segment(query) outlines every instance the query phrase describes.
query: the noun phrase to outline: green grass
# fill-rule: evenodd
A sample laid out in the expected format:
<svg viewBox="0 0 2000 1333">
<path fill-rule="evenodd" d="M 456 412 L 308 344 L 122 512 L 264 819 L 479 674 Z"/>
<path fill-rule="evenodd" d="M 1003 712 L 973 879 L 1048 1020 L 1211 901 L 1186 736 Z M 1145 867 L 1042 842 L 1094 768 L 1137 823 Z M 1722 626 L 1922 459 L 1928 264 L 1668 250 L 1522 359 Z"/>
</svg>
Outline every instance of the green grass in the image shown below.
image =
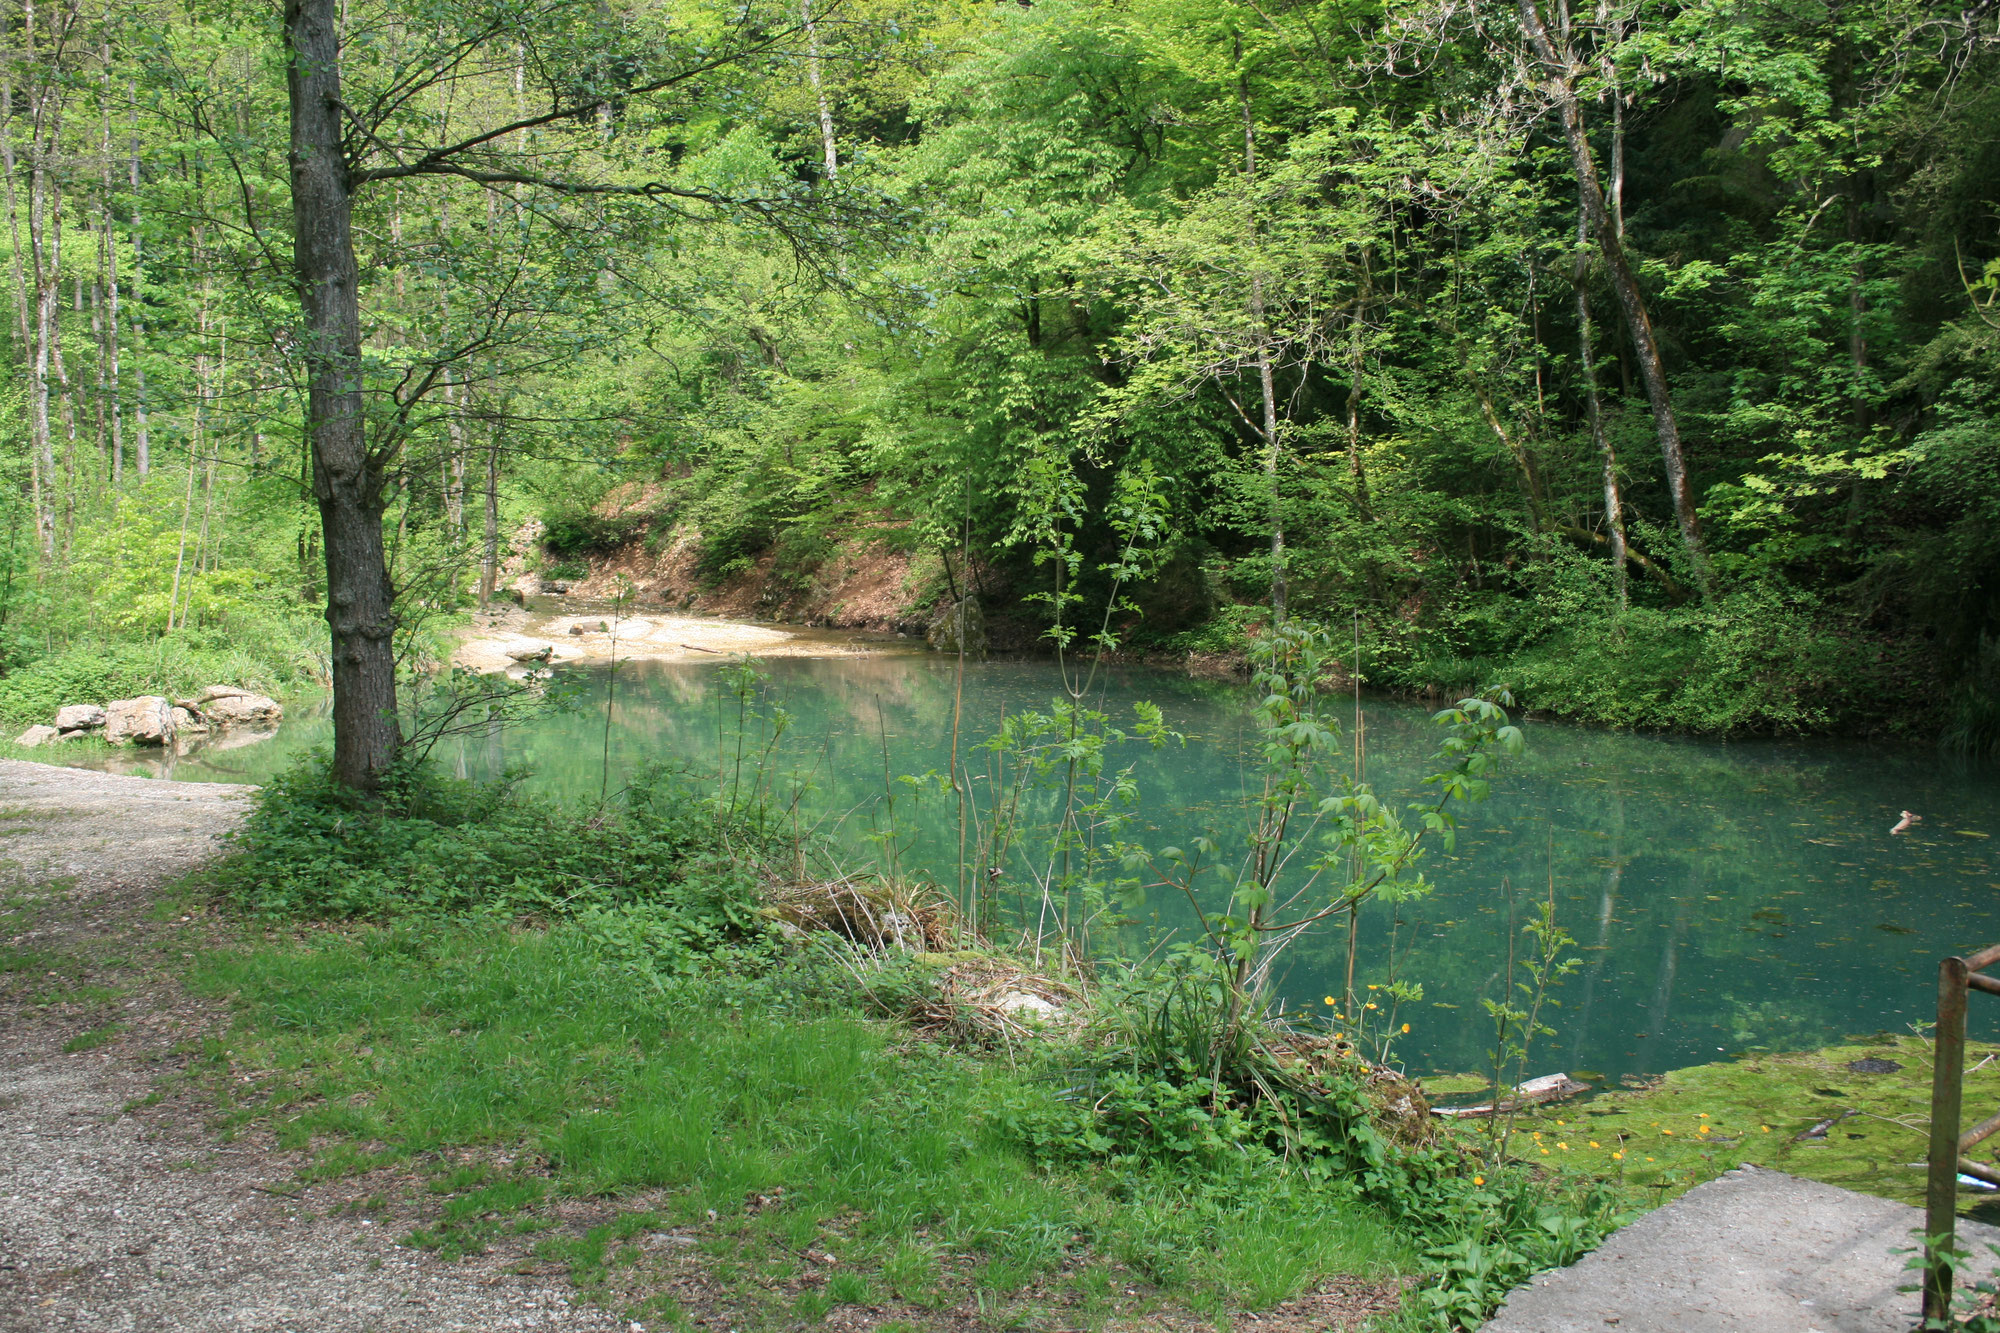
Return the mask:
<svg viewBox="0 0 2000 1333">
<path fill-rule="evenodd" d="M 1220 1309 L 1269 1306 L 1332 1274 L 1412 1272 L 1416 1255 L 1380 1217 L 1334 1190 L 1231 1180 L 1220 1193 L 1182 1176 L 1051 1169 L 1032 1163 L 997 1126 L 992 1109 L 1051 1094 L 1027 1072 L 908 1039 L 849 1011 L 797 970 L 757 982 L 716 975 L 660 981 L 607 961 L 580 926 L 524 931 L 461 925 L 401 925 L 207 955 L 191 979 L 198 990 L 235 999 L 239 1025 L 210 1049 L 210 1072 L 231 1123 L 267 1122 L 285 1145 L 313 1152 L 304 1176 L 345 1175 L 396 1160 L 436 1164 L 441 1209 L 409 1239 L 451 1254 L 477 1251 L 504 1229 L 533 1230 L 550 1195 L 646 1199 L 645 1207 L 582 1234 L 550 1236 L 541 1251 L 592 1284 L 632 1261 L 628 1238 L 660 1225 L 694 1226 L 715 1271 L 763 1275 L 736 1285 L 741 1327 L 820 1319 L 835 1305 L 892 1297 L 918 1312 L 970 1302 L 997 1310 L 1021 1299 L 1085 1301 L 1062 1274 L 1091 1272 L 1101 1305 L 1111 1265 L 1123 1273 L 1115 1292 L 1139 1280 L 1187 1304 Z M 501 1172 L 462 1165 L 467 1148 L 537 1164 Z M 810 1246 L 837 1261 L 825 1275 L 796 1257 Z M 806 1296 L 783 1286 L 825 1276 Z"/>
</svg>

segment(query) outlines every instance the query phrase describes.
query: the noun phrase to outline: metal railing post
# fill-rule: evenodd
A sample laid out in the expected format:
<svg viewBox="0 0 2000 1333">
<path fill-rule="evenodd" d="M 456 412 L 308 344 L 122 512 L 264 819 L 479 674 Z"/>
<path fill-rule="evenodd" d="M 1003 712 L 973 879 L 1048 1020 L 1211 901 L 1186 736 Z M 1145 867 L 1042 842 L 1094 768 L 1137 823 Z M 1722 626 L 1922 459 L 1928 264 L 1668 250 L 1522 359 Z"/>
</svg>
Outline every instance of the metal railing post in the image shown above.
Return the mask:
<svg viewBox="0 0 2000 1333">
<path fill-rule="evenodd" d="M 1947 957 L 1940 962 L 1926 1202 L 1923 1314 L 1927 1326 L 1949 1327 L 1953 1278 L 1951 1252 L 1955 1247 L 1955 1223 L 1968 988 L 1969 964 L 1961 957 Z"/>
</svg>

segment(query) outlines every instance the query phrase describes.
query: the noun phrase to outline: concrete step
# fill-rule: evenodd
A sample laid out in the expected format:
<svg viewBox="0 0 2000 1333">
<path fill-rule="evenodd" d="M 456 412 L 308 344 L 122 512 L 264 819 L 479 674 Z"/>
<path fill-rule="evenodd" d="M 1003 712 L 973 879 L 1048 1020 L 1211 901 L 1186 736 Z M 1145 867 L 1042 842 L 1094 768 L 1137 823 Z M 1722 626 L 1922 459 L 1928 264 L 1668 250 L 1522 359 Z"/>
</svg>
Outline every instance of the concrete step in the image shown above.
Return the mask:
<svg viewBox="0 0 2000 1333">
<path fill-rule="evenodd" d="M 1897 1290 L 1918 1280 L 1905 1265 L 1921 1237 L 1921 1209 L 1748 1165 L 1708 1182 L 1613 1234 L 1599 1249 L 1568 1268 L 1545 1273 L 1513 1292 L 1484 1333 L 1906 1333 L 1918 1323 L 1919 1295 Z M 1996 1263 L 1988 1245 L 2000 1243 L 2000 1229 L 1959 1219 L 1958 1238 L 1982 1273 Z"/>
</svg>

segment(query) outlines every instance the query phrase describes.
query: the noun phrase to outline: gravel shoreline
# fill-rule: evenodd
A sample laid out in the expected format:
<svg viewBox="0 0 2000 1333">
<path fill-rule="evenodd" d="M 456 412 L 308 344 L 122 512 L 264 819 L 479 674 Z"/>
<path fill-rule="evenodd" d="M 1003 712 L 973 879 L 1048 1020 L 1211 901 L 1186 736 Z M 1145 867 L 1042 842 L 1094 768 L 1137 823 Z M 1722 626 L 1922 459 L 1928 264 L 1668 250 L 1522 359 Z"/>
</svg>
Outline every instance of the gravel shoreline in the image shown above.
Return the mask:
<svg viewBox="0 0 2000 1333">
<path fill-rule="evenodd" d="M 0 1330 L 174 1330 L 178 1333 L 445 1333 L 460 1330 L 629 1330 L 628 1323 L 582 1302 L 559 1273 L 507 1249 L 451 1262 L 397 1243 L 420 1214 L 421 1181 L 411 1175 L 298 1184 L 299 1154 L 277 1151 L 264 1135 L 244 1133 L 227 1142 L 206 1123 L 213 1105 L 184 1074 L 205 1037 L 223 1032 L 227 1014 L 179 987 L 174 974 L 214 940 L 218 927 L 197 906 L 166 914 L 167 885 L 214 854 L 246 810 L 251 787 L 161 781 L 16 761 L 0 761 L 0 856 L 11 862 L 0 913 Z M 377 1194 L 390 1202 L 364 1215 L 352 1205 Z"/>
</svg>

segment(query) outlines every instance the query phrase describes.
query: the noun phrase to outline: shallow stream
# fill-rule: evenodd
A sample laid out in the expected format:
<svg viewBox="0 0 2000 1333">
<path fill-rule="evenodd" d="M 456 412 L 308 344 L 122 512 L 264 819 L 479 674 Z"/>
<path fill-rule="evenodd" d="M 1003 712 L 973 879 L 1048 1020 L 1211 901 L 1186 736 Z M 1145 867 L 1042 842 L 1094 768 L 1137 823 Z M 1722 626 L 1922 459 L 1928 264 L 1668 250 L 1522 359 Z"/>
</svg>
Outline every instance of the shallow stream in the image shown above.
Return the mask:
<svg viewBox="0 0 2000 1333">
<path fill-rule="evenodd" d="M 1810 1047 L 1855 1034 L 1908 1030 L 1934 1006 L 1935 959 L 2000 939 L 2000 769 L 1950 762 L 1927 750 L 1844 742 L 1714 741 L 1622 734 L 1549 723 L 1528 726 L 1529 752 L 1497 781 L 1492 801 L 1468 813 L 1456 851 L 1427 858 L 1437 893 L 1394 914 L 1385 904 L 1365 916 L 1360 952 L 1366 980 L 1380 980 L 1393 932 L 1400 976 L 1423 983 L 1425 999 L 1395 1016 L 1412 1027 L 1397 1054 L 1420 1073 L 1482 1068 L 1492 1033 L 1480 999 L 1500 995 L 1509 935 L 1553 882 L 1559 916 L 1584 964 L 1561 989 L 1534 1066 L 1619 1074 L 1659 1072 L 1749 1050 Z M 892 648 L 870 656 L 776 658 L 766 664 L 770 694 L 792 717 L 773 764 L 784 793 L 799 774 L 814 788 L 801 804 L 856 861 L 880 855 L 885 761 L 891 777 L 947 768 L 956 682 L 953 660 Z M 1184 845 L 1203 832 L 1230 844 L 1250 772 L 1244 686 L 1133 668 L 1108 675 L 1104 697 L 1108 712 L 1129 719 L 1133 700 L 1155 701 L 1187 744 L 1155 752 L 1135 746 L 1143 842 Z M 622 664 L 610 732 L 610 784 L 649 760 L 678 762 L 714 781 L 720 756 L 733 768 L 735 701 L 724 690 L 722 661 Z M 536 789 L 594 799 L 604 775 L 606 670 L 579 671 L 578 711 L 439 745 L 446 768 L 474 778 L 526 766 Z M 304 703 L 271 741 L 180 756 L 128 753 L 100 763 L 187 780 L 260 781 L 330 735 L 324 710 Z M 1364 706 L 1368 774 L 1384 794 L 1412 798 L 1435 740 L 1422 706 L 1369 700 Z M 1002 714 L 1047 707 L 1057 670 L 1049 661 L 995 661 L 966 669 L 963 736 L 989 736 Z M 953 806 L 895 783 L 903 865 L 955 882 Z M 1344 966 L 1344 933 L 1330 930 L 1295 947 L 1280 987 L 1291 1005 L 1321 1007 Z M 1186 907 L 1156 898 L 1126 936 L 1188 928 Z M 2000 1036 L 2000 1005 L 1974 1005 L 1975 1036 Z M 1924 816 L 1909 834 L 1889 835 L 1901 809 Z"/>
</svg>

